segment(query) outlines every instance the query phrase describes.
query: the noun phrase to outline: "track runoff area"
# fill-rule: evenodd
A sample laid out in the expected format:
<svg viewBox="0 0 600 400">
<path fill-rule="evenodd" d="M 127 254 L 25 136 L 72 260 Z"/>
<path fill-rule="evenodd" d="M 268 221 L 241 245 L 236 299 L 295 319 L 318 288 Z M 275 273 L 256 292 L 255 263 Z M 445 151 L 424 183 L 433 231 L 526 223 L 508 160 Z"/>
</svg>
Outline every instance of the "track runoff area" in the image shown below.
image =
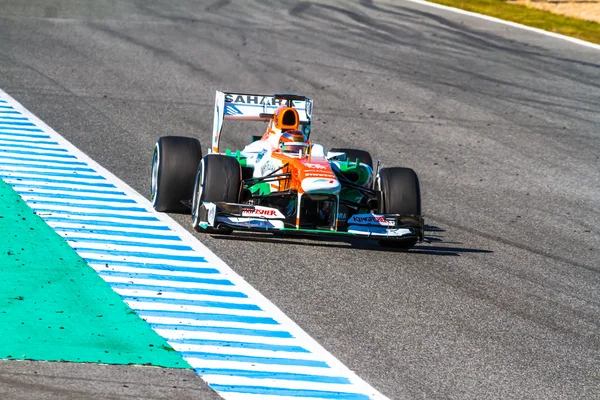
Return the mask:
<svg viewBox="0 0 600 400">
<path fill-rule="evenodd" d="M 212 389 L 225 399 L 277 399 L 292 398 L 329 399 L 382 399 L 386 398 L 342 364 L 193 236 L 167 215 L 155 212 L 149 201 L 75 147 L 0 89 L 0 178 L 13 188 L 33 211 L 38 215 L 121 297 L 124 302 L 176 351 Z"/>
</svg>

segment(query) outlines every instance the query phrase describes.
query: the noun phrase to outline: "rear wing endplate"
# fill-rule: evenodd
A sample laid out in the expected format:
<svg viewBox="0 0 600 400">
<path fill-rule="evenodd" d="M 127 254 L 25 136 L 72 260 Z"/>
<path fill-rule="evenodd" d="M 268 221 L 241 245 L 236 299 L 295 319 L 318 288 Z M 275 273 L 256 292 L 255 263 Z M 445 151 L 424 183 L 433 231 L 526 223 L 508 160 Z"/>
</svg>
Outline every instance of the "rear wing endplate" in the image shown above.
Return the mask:
<svg viewBox="0 0 600 400">
<path fill-rule="evenodd" d="M 220 137 L 224 120 L 268 121 L 279 105 L 285 104 L 297 110 L 300 121 L 300 124 L 305 127 L 310 125 L 312 114 L 312 99 L 304 96 L 289 94 L 275 94 L 271 95 L 259 94 L 235 93 L 216 91 L 215 110 L 214 117 L 212 143 L 212 152 L 218 153 Z"/>
</svg>

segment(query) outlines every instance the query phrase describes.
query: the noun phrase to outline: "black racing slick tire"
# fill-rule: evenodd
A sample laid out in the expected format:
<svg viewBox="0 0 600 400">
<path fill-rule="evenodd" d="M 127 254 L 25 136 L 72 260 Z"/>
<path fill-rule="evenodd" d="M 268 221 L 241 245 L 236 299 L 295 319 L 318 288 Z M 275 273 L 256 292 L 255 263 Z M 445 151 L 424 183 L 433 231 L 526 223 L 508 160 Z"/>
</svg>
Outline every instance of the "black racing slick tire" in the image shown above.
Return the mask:
<svg viewBox="0 0 600 400">
<path fill-rule="evenodd" d="M 330 150 L 332 152 L 342 152 L 346 153 L 346 160 L 354 162 L 358 158 L 361 163 L 366 164 L 373 169 L 373 163 L 372 158 L 369 152 L 362 150 L 342 148 L 335 148 Z"/>
<path fill-rule="evenodd" d="M 202 202 L 220 202 L 239 203 L 242 190 L 242 174 L 241 167 L 236 158 L 229 156 L 217 154 L 207 154 L 200 162 L 196 175 L 193 193 L 192 208 L 192 225 L 195 230 L 199 232 L 224 233 L 230 233 L 231 229 L 222 229 L 204 228 L 200 226 L 199 213 Z"/>
<path fill-rule="evenodd" d="M 411 168 L 394 167 L 381 169 L 379 173 L 378 186 L 382 196 L 379 206 L 379 213 L 410 215 L 421 215 L 421 200 L 420 185 L 417 174 Z M 418 237 L 402 240 L 379 240 L 380 244 L 384 246 L 402 248 L 406 249 L 414 246 L 418 242 Z"/>
<path fill-rule="evenodd" d="M 176 213 L 189 213 L 189 208 L 181 201 L 190 201 L 192 197 L 196 171 L 202 156 L 201 145 L 199 140 L 195 138 L 176 136 L 165 136 L 160 138 L 155 145 L 152 166 L 151 199 L 154 209 L 161 212 Z"/>
</svg>

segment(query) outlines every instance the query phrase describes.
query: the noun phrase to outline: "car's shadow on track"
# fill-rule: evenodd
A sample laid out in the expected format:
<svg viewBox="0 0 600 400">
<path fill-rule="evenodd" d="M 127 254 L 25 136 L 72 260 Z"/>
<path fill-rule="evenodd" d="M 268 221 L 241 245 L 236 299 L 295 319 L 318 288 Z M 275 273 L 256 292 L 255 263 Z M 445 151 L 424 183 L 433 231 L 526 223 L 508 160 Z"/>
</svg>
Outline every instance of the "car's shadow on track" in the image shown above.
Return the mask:
<svg viewBox="0 0 600 400">
<path fill-rule="evenodd" d="M 490 250 L 467 248 L 458 246 L 463 242 L 447 241 L 443 239 L 442 235 L 446 230 L 436 226 L 430 225 L 425 225 L 424 227 L 425 235 L 424 242 L 416 245 L 408 251 L 411 253 L 416 254 L 436 255 L 447 256 L 458 256 L 462 253 L 494 253 Z M 432 245 L 434 243 L 437 245 Z"/>
<path fill-rule="evenodd" d="M 211 235 L 212 239 L 263 243 L 284 244 L 297 246 L 318 247 L 362 250 L 386 252 L 443 256 L 459 256 L 464 253 L 494 253 L 489 250 L 460 247 L 461 242 L 450 242 L 444 241 L 440 234 L 446 231 L 436 226 L 425 225 L 425 238 L 424 242 L 420 243 L 409 249 L 404 249 L 382 246 L 375 240 L 368 240 L 356 238 L 340 237 L 320 237 L 311 235 L 290 233 L 282 234 L 247 232 L 241 232 L 237 231 L 229 235 Z"/>
</svg>

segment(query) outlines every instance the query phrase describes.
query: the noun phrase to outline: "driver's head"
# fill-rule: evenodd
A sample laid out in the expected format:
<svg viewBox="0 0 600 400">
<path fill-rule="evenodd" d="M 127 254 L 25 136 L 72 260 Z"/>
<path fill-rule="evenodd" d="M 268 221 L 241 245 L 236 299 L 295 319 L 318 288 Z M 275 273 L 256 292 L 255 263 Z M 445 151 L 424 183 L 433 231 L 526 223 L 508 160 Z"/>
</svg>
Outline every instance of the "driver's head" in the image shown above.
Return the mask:
<svg viewBox="0 0 600 400">
<path fill-rule="evenodd" d="M 308 149 L 308 144 L 306 143 L 304 135 L 298 130 L 291 130 L 282 133 L 280 139 L 280 149 L 284 152 L 293 152 L 297 153 L 301 150 L 306 154 Z"/>
</svg>

